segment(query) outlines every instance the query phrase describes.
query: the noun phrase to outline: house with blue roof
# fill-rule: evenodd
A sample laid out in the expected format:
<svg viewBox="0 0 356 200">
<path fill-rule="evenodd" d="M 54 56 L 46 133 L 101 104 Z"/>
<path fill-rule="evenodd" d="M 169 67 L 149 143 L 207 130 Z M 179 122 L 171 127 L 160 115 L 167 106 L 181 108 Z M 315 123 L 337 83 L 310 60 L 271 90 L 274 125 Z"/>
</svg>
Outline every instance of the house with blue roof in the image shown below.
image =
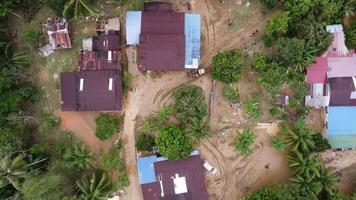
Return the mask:
<svg viewBox="0 0 356 200">
<path fill-rule="evenodd" d="M 327 128 L 327 134 L 328 140 L 331 145 L 334 149 L 339 148 L 345 149 L 350 148 L 356 148 L 356 106 L 331 106 L 328 108 L 327 121 L 328 121 Z"/>
</svg>

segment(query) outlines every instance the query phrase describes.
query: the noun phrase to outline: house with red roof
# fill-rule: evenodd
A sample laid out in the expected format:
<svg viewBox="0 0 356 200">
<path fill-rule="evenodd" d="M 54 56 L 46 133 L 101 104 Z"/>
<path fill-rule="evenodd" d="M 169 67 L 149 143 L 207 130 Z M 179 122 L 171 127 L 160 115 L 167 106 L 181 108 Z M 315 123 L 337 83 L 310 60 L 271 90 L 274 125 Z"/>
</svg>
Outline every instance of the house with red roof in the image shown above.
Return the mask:
<svg viewBox="0 0 356 200">
<path fill-rule="evenodd" d="M 98 24 L 97 36 L 83 40 L 83 48 L 79 55 L 78 72 L 67 72 L 61 73 L 61 103 L 63 111 L 118 111 L 122 110 L 122 74 L 120 62 L 121 52 L 121 41 L 119 29 L 120 25 L 114 23 L 119 23 L 118 18 L 113 18 L 113 20 L 107 19 L 98 21 L 99 25 Z"/>
<path fill-rule="evenodd" d="M 356 55 L 355 50 L 348 50 L 345 45 L 345 40 L 342 25 L 331 25 L 326 28 L 334 37 L 332 44 L 324 54 L 316 59 L 315 63 L 311 64 L 307 69 L 307 82 L 309 89 L 309 94 L 306 98 L 306 106 L 314 107 L 318 108 L 325 107 L 326 121 L 325 125 L 327 138 L 333 149 L 352 149 L 356 148 L 356 123 L 354 123 L 354 119 L 356 116 Z"/>
</svg>

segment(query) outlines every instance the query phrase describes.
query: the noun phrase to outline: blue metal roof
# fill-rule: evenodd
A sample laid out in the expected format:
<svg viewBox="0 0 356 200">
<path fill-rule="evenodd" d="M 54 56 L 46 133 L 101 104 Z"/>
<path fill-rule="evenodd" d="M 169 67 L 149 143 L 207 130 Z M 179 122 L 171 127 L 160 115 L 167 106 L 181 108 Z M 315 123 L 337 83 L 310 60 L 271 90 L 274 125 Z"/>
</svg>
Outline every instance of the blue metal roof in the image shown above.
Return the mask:
<svg viewBox="0 0 356 200">
<path fill-rule="evenodd" d="M 356 106 L 332 106 L 328 108 L 328 129 L 327 131 L 328 135 L 343 135 L 356 134 L 356 125 L 355 121 L 356 115 Z"/>
<path fill-rule="evenodd" d="M 201 37 L 200 28 L 200 15 L 198 14 L 185 14 L 184 30 L 185 36 L 185 67 L 188 68 L 197 68 L 198 66 L 194 67 L 193 64 L 193 59 L 198 59 L 199 61 L 200 55 L 200 35 Z"/>
<path fill-rule="evenodd" d="M 139 39 L 141 28 L 141 20 L 142 12 L 140 11 L 128 11 L 126 14 L 126 41 L 127 45 L 138 45 L 139 43 Z"/>
<path fill-rule="evenodd" d="M 149 183 L 156 182 L 154 166 L 154 163 L 157 162 L 157 158 L 154 154 L 154 156 L 143 157 L 137 158 L 137 163 L 139 176 L 139 180 L 140 184 L 144 184 Z"/>
</svg>

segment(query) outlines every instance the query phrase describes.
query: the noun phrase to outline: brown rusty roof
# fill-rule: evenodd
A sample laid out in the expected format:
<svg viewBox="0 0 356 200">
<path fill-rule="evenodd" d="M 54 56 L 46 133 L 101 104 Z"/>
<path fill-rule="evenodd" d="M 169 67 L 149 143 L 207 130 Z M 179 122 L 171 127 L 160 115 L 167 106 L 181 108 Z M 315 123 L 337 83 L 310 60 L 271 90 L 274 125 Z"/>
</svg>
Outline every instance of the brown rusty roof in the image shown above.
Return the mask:
<svg viewBox="0 0 356 200">
<path fill-rule="evenodd" d="M 120 69 L 120 57 L 121 55 L 120 51 L 81 51 L 80 53 L 79 66 L 79 70 L 97 70 Z"/>
<path fill-rule="evenodd" d="M 157 177 L 161 177 L 163 188 L 164 197 L 160 197 L 161 191 L 158 181 L 156 184 L 146 184 L 142 185 L 144 200 L 157 200 L 161 199 L 166 200 L 174 199 L 187 200 L 208 200 L 208 194 L 206 189 L 202 163 L 200 156 L 192 156 L 184 160 L 167 160 L 154 163 L 154 167 L 155 171 Z M 177 173 L 181 177 L 185 177 L 188 192 L 181 194 L 175 194 L 173 179 L 172 179 Z M 157 194 L 159 195 L 157 199 Z"/>
<path fill-rule="evenodd" d="M 66 48 L 71 48 L 72 46 L 71 40 L 69 32 L 70 32 L 70 28 L 69 24 L 65 19 L 53 18 L 48 18 L 47 23 L 46 25 L 48 29 L 47 33 L 49 38 L 49 41 L 53 49 Z"/>
<path fill-rule="evenodd" d="M 344 77 L 342 78 L 332 78 L 328 79 L 330 86 L 330 106 L 356 106 L 356 100 L 350 98 L 351 96 L 351 92 L 355 91 L 354 83 L 352 77 Z"/>
<path fill-rule="evenodd" d="M 121 75 L 119 70 L 101 70 L 99 71 L 83 71 L 75 73 L 74 72 L 64 73 L 61 74 L 61 93 L 62 95 L 61 100 L 62 106 L 62 110 L 95 111 L 117 111 L 122 109 L 122 84 Z M 80 88 L 80 84 L 82 78 L 83 86 L 82 91 Z M 110 83 L 110 79 L 112 79 L 111 91 L 109 88 Z"/>
</svg>

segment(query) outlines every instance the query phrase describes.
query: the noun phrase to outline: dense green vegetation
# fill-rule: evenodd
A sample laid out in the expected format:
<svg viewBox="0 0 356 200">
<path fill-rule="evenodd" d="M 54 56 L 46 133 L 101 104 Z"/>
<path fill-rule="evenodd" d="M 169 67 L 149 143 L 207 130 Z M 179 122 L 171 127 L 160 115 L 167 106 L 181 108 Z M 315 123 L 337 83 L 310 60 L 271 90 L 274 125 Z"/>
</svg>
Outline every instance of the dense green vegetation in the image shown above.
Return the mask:
<svg viewBox="0 0 356 200">
<path fill-rule="evenodd" d="M 119 130 L 119 123 L 120 121 L 118 117 L 108 114 L 102 114 L 96 118 L 96 136 L 101 140 L 105 140 L 110 138 L 113 134 L 118 132 Z"/>
<path fill-rule="evenodd" d="M 103 152 L 99 161 L 94 159 L 94 153 L 81 142 L 74 139 L 71 132 L 60 129 L 61 119 L 52 114 L 53 108 L 47 105 L 35 106 L 43 101 L 42 87 L 36 87 L 33 81 L 35 80 L 34 73 L 38 72 L 32 57 L 42 43 L 43 36 L 38 23 L 34 25 L 31 20 L 42 6 L 49 5 L 59 14 L 63 12 L 64 4 L 70 1 L 52 0 L 5 0 L 0 3 L 0 156 L 0 199 L 16 199 L 37 200 L 54 199 L 107 199 L 109 193 L 129 184 L 123 160 L 123 148 L 115 146 L 108 152 Z M 92 174 L 97 174 L 94 179 Z"/>
<path fill-rule="evenodd" d="M 193 143 L 191 138 L 186 134 L 183 127 L 175 125 L 167 125 L 161 129 L 156 139 L 156 142 L 159 147 L 160 153 L 164 156 L 170 159 L 176 160 L 185 158 L 189 156 L 191 152 L 193 147 Z"/>
<path fill-rule="evenodd" d="M 240 132 L 236 138 L 235 145 L 236 152 L 237 151 L 243 156 L 245 156 L 251 153 L 250 145 L 252 145 L 256 136 L 255 135 L 253 132 L 248 129 L 244 129 L 241 133 Z"/>
<path fill-rule="evenodd" d="M 223 89 L 223 94 L 222 94 L 224 97 L 225 98 L 231 103 L 235 103 L 239 101 L 240 97 L 238 88 L 230 86 L 225 85 Z"/>
<path fill-rule="evenodd" d="M 159 111 L 150 115 L 144 119 L 137 129 L 136 146 L 137 150 L 142 151 L 152 151 L 152 147 L 157 145 L 161 154 L 170 159 L 183 159 L 190 155 L 193 145 L 210 134 L 209 128 L 205 118 L 207 114 L 207 106 L 202 88 L 194 85 L 190 85 L 179 88 L 173 93 L 174 100 L 171 106 L 164 105 Z"/>
<path fill-rule="evenodd" d="M 356 49 L 356 20 L 352 21 L 351 21 L 349 25 L 346 27 L 345 32 L 346 39 L 345 43 L 346 41 L 346 46 L 350 49 Z"/>
<path fill-rule="evenodd" d="M 227 83 L 236 82 L 240 80 L 246 63 L 246 56 L 242 51 L 238 50 L 231 50 L 233 51 L 221 52 L 219 53 L 213 57 L 212 64 L 212 75 L 213 79 L 222 81 L 223 82 Z"/>
</svg>

